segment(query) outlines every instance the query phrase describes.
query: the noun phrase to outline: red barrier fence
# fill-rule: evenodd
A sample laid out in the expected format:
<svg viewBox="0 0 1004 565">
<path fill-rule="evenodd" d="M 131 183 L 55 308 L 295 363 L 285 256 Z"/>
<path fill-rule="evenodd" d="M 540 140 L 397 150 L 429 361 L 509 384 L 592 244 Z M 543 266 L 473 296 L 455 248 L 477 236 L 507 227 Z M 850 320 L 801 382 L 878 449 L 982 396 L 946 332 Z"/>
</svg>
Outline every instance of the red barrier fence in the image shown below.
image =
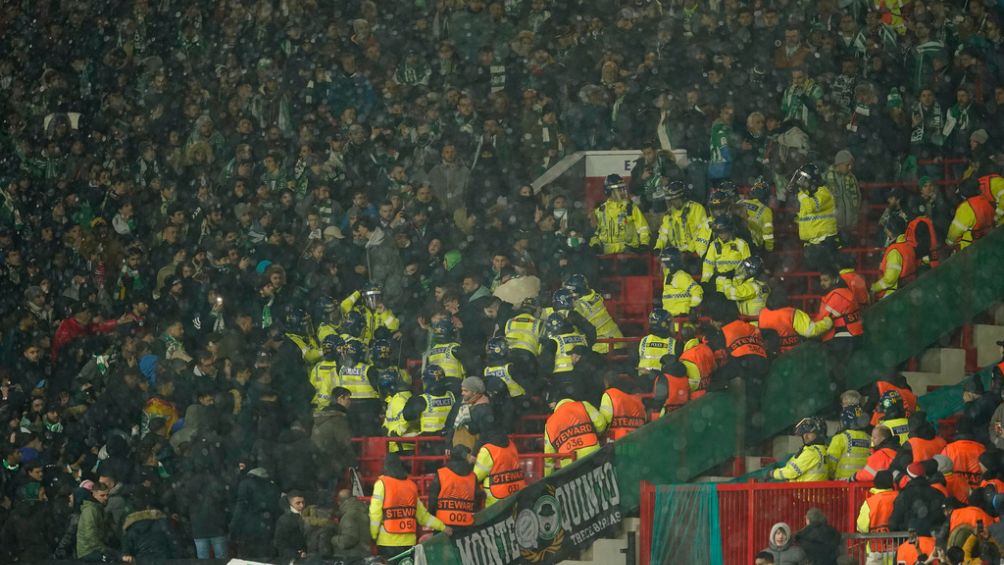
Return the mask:
<svg viewBox="0 0 1004 565">
<path fill-rule="evenodd" d="M 852 533 L 856 531 L 855 522 L 860 508 L 868 494 L 871 484 L 831 481 L 803 483 L 725 483 L 716 485 L 719 509 L 722 550 L 725 565 L 745 565 L 753 562 L 755 554 L 766 546 L 771 528 L 776 522 L 785 522 L 796 531 L 804 527 L 806 513 L 811 507 L 819 508 L 826 516 L 829 523 L 841 532 Z M 652 532 L 657 488 L 665 488 L 641 482 L 641 520 L 639 534 L 641 565 L 649 565 L 651 561 Z"/>
</svg>

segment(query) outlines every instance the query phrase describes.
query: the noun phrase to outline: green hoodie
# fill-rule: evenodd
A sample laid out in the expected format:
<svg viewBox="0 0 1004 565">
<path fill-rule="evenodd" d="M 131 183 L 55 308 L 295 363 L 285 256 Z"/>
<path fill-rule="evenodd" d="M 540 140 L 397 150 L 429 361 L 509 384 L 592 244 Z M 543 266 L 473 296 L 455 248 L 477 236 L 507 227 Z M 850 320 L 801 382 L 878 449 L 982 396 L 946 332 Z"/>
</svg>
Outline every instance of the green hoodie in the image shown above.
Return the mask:
<svg viewBox="0 0 1004 565">
<path fill-rule="evenodd" d="M 103 505 L 93 500 L 85 500 L 81 507 L 81 513 L 77 531 L 76 544 L 76 553 L 78 557 L 83 557 L 96 552 L 107 552 L 108 548 L 104 541 L 107 531 Z"/>
</svg>

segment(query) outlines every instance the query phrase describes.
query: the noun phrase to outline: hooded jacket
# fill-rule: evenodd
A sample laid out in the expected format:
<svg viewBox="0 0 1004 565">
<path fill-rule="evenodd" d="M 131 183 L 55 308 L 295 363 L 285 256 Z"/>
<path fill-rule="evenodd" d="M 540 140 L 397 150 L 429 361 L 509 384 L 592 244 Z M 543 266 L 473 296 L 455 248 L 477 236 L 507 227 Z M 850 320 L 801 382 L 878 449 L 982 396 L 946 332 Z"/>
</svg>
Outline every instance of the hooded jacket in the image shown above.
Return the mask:
<svg viewBox="0 0 1004 565">
<path fill-rule="evenodd" d="M 364 503 L 357 498 L 351 497 L 340 502 L 337 514 L 339 521 L 338 532 L 330 539 L 334 555 L 348 559 L 365 557 L 370 555 L 369 520 L 368 511 Z"/>
<path fill-rule="evenodd" d="M 768 547 L 762 550 L 771 554 L 776 565 L 802 565 L 807 562 L 807 556 L 801 547 L 793 546 L 793 539 L 790 526 L 782 521 L 772 526 L 768 543 Z M 777 545 L 774 540 L 776 532 L 782 530 L 786 534 L 787 540 L 783 545 Z"/>
<path fill-rule="evenodd" d="M 174 543 L 173 536 L 164 513 L 155 509 L 148 509 L 129 514 L 125 519 L 123 526 L 124 533 L 122 546 L 123 552 L 136 558 L 157 559 L 168 559 L 177 557 L 177 549 Z"/>
</svg>

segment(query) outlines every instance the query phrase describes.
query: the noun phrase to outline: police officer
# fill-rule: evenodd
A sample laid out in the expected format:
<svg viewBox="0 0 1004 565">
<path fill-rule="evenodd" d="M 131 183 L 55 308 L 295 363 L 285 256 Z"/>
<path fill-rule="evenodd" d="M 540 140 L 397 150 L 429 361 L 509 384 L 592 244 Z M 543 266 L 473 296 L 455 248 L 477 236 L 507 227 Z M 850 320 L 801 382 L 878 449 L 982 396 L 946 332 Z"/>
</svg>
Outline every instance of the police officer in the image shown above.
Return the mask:
<svg viewBox="0 0 1004 565">
<path fill-rule="evenodd" d="M 638 356 L 637 371 L 639 375 L 646 375 L 651 371 L 659 371 L 661 367 L 661 360 L 666 355 L 678 355 L 678 344 L 673 335 L 673 319 L 665 309 L 655 308 L 649 315 L 649 333 L 640 340 L 638 347 Z"/>
<path fill-rule="evenodd" d="M 477 507 L 477 478 L 473 471 L 473 467 L 468 460 L 471 454 L 467 446 L 459 445 L 452 450 L 446 464 L 438 469 L 434 475 L 429 488 L 429 508 L 444 524 L 452 527 L 456 530 L 474 525 L 474 514 Z"/>
<path fill-rule="evenodd" d="M 378 370 L 378 384 L 380 393 L 386 404 L 383 427 L 387 437 L 413 437 L 419 434 L 419 421 L 414 412 L 406 413 L 406 406 L 413 396 L 402 381 L 395 367 Z M 388 451 L 393 452 L 414 452 L 416 444 L 409 442 L 393 442 L 388 444 Z"/>
<path fill-rule="evenodd" d="M 397 372 L 402 383 L 406 386 L 411 386 L 412 382 L 411 375 L 405 370 L 397 366 L 394 355 L 394 346 L 390 340 L 382 338 L 378 338 L 373 340 L 370 346 L 370 362 L 379 370 L 392 370 Z"/>
<path fill-rule="evenodd" d="M 323 343 L 324 339 L 329 335 L 338 335 L 340 332 L 339 328 L 342 322 L 342 313 L 340 309 L 339 304 L 336 300 L 330 297 L 323 297 L 318 302 L 316 309 L 317 314 L 316 319 L 320 321 L 317 326 L 316 335 L 318 342 Z"/>
<path fill-rule="evenodd" d="M 522 365 L 511 357 L 508 342 L 504 337 L 496 337 L 489 340 L 486 346 L 486 365 L 483 373 L 486 389 L 495 406 L 501 410 L 501 421 L 506 422 L 506 430 L 512 429 L 510 425 L 529 409 L 530 395 L 536 391 L 537 387 L 533 379 L 534 375 L 531 368 Z M 505 389 L 506 395 L 493 395 L 492 391 L 499 387 Z"/>
<path fill-rule="evenodd" d="M 751 236 L 750 243 L 758 249 L 770 252 L 774 250 L 773 212 L 769 205 L 770 193 L 770 187 L 767 180 L 761 175 L 752 180 L 750 189 L 746 197 L 740 199 L 739 204 L 746 213 L 746 224 Z"/>
<path fill-rule="evenodd" d="M 604 185 L 606 200 L 595 208 L 596 230 L 589 243 L 597 252 L 605 254 L 621 253 L 627 251 L 640 251 L 650 245 L 650 229 L 641 209 L 629 198 L 627 182 L 619 175 L 611 174 L 606 177 Z"/>
<path fill-rule="evenodd" d="M 667 247 L 672 247 L 677 249 L 682 253 L 694 254 L 700 257 L 706 253 L 709 243 L 708 235 L 709 231 L 708 224 L 709 219 L 707 212 L 702 204 L 686 198 L 686 185 L 678 180 L 670 183 L 665 195 L 668 210 L 662 219 L 658 233 L 655 249 L 660 250 Z"/>
<path fill-rule="evenodd" d="M 351 310 L 343 316 L 339 331 L 340 337 L 347 342 L 354 340 L 362 342 L 364 347 L 368 344 L 364 340 L 366 333 L 366 323 L 365 318 L 361 313 L 356 310 Z"/>
<path fill-rule="evenodd" d="M 380 435 L 380 418 L 383 412 L 383 407 L 377 389 L 377 369 L 365 361 L 365 351 L 362 342 L 358 340 L 349 340 L 342 346 L 342 361 L 338 370 L 338 385 L 350 390 L 354 408 L 349 414 L 350 425 L 354 436 L 375 436 Z"/>
<path fill-rule="evenodd" d="M 419 429 L 421 435 L 432 436 L 439 436 L 443 434 L 450 413 L 456 401 L 456 397 L 449 389 L 446 376 L 442 368 L 437 365 L 427 365 L 423 373 L 423 393 L 413 398 L 406 408 L 406 416 L 411 416 L 410 410 L 416 410 L 419 415 Z"/>
<path fill-rule="evenodd" d="M 737 204 L 738 198 L 738 187 L 731 181 L 723 181 L 714 191 L 709 199 L 708 210 L 711 220 L 722 218 L 727 219 L 734 230 L 734 235 L 749 243 L 752 239 L 747 226 L 745 209 Z"/>
<path fill-rule="evenodd" d="M 374 486 L 369 508 L 370 528 L 371 539 L 375 540 L 380 556 L 390 558 L 410 549 L 416 544 L 418 525 L 452 535 L 452 529 L 430 513 L 419 498 L 417 485 L 410 479 L 397 453 L 389 453 L 385 458 L 383 474 L 379 476 Z"/>
<path fill-rule="evenodd" d="M 704 290 L 684 268 L 681 252 L 676 247 L 666 247 L 661 251 L 660 258 L 663 268 L 662 308 L 669 312 L 673 316 L 687 316 L 691 311 L 699 306 L 703 300 Z"/>
<path fill-rule="evenodd" d="M 319 412 L 328 406 L 332 400 L 331 392 L 339 383 L 337 360 L 340 354 L 340 349 L 343 344 L 341 338 L 334 334 L 328 334 L 322 342 L 323 359 L 312 368 L 310 374 L 310 384 L 314 387 L 315 393 L 311 402 L 315 412 Z"/>
<path fill-rule="evenodd" d="M 454 325 L 450 319 L 441 319 L 432 324 L 432 344 L 426 355 L 428 363 L 437 365 L 441 368 L 447 377 L 448 389 L 456 395 L 460 393 L 460 384 L 467 374 L 459 356 L 461 345 L 456 341 Z"/>
<path fill-rule="evenodd" d="M 563 397 L 558 400 L 552 400 L 550 406 L 553 411 L 545 423 L 544 438 L 544 454 L 575 454 L 576 459 L 580 459 L 600 449 L 599 437 L 606 429 L 606 421 L 594 407 L 586 402 Z M 559 458 L 561 463 L 553 458 L 545 460 L 545 476 L 549 476 L 557 467 L 570 462 L 570 458 Z"/>
<path fill-rule="evenodd" d="M 578 272 L 569 276 L 564 284 L 564 288 L 570 290 L 574 299 L 574 309 L 591 325 L 595 328 L 597 339 L 612 339 L 623 338 L 623 334 L 607 310 L 602 296 L 589 286 L 588 279 Z M 603 354 L 607 353 L 614 349 L 622 349 L 628 346 L 624 341 L 611 344 L 605 343 L 595 343 L 592 348 L 598 353 Z"/>
<path fill-rule="evenodd" d="M 546 325 L 548 319 L 555 314 L 566 320 L 574 329 L 578 333 L 586 337 L 591 345 L 595 342 L 597 335 L 596 328 L 575 309 L 575 298 L 573 292 L 569 289 L 563 287 L 558 289 L 553 293 L 551 306 L 546 307 L 542 310 L 540 318 L 544 324 L 545 338 L 547 331 Z M 541 342 L 541 351 L 546 343 L 546 340 Z"/>
<path fill-rule="evenodd" d="M 529 297 L 523 300 L 520 306 L 512 317 L 506 321 L 504 328 L 504 334 L 509 346 L 511 358 L 529 368 L 531 373 L 535 374 L 537 370 L 537 357 L 540 351 L 540 340 L 543 335 L 543 322 L 537 315 L 539 309 L 536 298 Z"/>
<path fill-rule="evenodd" d="M 805 260 L 807 265 L 817 269 L 834 254 L 839 246 L 838 229 L 835 210 L 835 202 L 831 193 L 827 187 L 822 185 L 822 179 L 818 167 L 812 163 L 807 163 L 795 172 L 789 184 L 789 190 L 797 190 L 798 211 L 796 217 L 799 237 L 805 249 Z"/>
<path fill-rule="evenodd" d="M 712 228 L 715 236 L 704 258 L 702 270 L 702 284 L 707 283 L 714 289 L 713 282 L 716 276 L 731 275 L 742 261 L 750 256 L 750 250 L 747 242 L 735 236 L 735 229 L 730 218 L 720 217 L 712 220 Z"/>
<path fill-rule="evenodd" d="M 280 323 L 273 323 L 269 329 L 278 345 L 272 364 L 272 371 L 276 387 L 280 392 L 280 399 L 285 408 L 303 416 L 311 413 L 311 401 L 315 392 L 309 380 L 308 369 L 322 357 L 321 349 L 313 338 L 309 316 L 302 310 L 288 305 L 284 310 Z"/>
<path fill-rule="evenodd" d="M 827 448 L 827 462 L 829 470 L 829 478 L 833 480 L 848 480 L 864 467 L 871 452 L 870 434 L 865 430 L 868 426 L 868 420 L 858 402 L 843 407 L 840 417 L 841 429 L 831 440 Z"/>
<path fill-rule="evenodd" d="M 888 428 L 894 436 L 897 436 L 901 445 L 907 443 L 909 436 L 909 421 L 906 415 L 902 397 L 896 390 L 886 390 L 880 399 L 876 409 L 883 414 L 878 423 L 879 426 L 884 426 Z"/>
<path fill-rule="evenodd" d="M 757 321 L 760 311 L 764 308 L 766 299 L 769 293 L 769 288 L 764 280 L 764 268 L 762 259 L 756 256 L 751 256 L 742 260 L 736 268 L 732 277 L 724 276 L 718 276 L 715 280 L 716 290 L 721 293 L 729 300 L 735 302 L 741 318 L 748 321 Z"/>
<path fill-rule="evenodd" d="M 828 475 L 826 452 L 825 422 L 820 417 L 811 417 L 802 419 L 795 427 L 794 433 L 801 436 L 804 445 L 797 454 L 790 459 L 784 467 L 772 471 L 771 477 L 775 480 L 798 482 L 825 481 Z"/>
<path fill-rule="evenodd" d="M 575 362 L 572 357 L 573 350 L 577 347 L 588 348 L 589 343 L 586 337 L 576 331 L 568 321 L 557 314 L 552 314 L 546 321 L 546 331 L 548 338 L 542 345 L 540 372 L 541 378 L 559 379 L 564 375 L 574 372 Z"/>
<path fill-rule="evenodd" d="M 343 314 L 347 314 L 351 311 L 359 312 L 364 317 L 364 329 L 360 337 L 367 345 L 374 337 L 387 339 L 399 333 L 400 322 L 389 308 L 382 301 L 382 287 L 376 283 L 367 283 L 361 291 L 355 291 L 343 300 L 340 305 L 340 309 Z M 363 303 L 358 303 L 361 298 Z"/>
</svg>

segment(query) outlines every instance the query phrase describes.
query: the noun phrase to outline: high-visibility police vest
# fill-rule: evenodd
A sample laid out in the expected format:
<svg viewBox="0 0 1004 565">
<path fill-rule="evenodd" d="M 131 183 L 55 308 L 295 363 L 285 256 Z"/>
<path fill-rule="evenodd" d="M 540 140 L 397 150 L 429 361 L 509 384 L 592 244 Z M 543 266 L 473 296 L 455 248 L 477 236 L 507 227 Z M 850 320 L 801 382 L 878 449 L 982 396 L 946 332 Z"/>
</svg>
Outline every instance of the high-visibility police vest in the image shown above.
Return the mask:
<svg viewBox="0 0 1004 565">
<path fill-rule="evenodd" d="M 604 393 L 610 398 L 612 409 L 612 418 L 606 433 L 609 438 L 615 440 L 622 438 L 646 423 L 646 413 L 644 405 L 640 398 L 616 388 L 609 388 Z"/>
<path fill-rule="evenodd" d="M 569 372 L 573 370 L 574 366 L 571 356 L 572 349 L 579 345 L 586 346 L 587 344 L 585 337 L 577 333 L 566 333 L 549 338 L 556 343 L 556 347 L 554 359 L 554 366 L 553 373 L 558 373 Z"/>
<path fill-rule="evenodd" d="M 550 442 L 554 447 L 556 453 L 571 453 L 579 449 L 596 446 L 599 442 L 594 425 L 582 403 L 577 400 L 560 405 L 547 420 L 545 426 Z"/>
<path fill-rule="evenodd" d="M 721 328 L 725 338 L 726 349 L 729 355 L 733 357 L 741 357 L 747 355 L 753 355 L 766 358 L 766 351 L 762 339 L 757 328 L 746 322 L 740 320 L 736 320 L 727 324 Z"/>
<path fill-rule="evenodd" d="M 492 458 L 493 465 L 484 482 L 484 487 L 495 499 L 500 500 L 512 495 L 526 487 L 525 475 L 519 461 L 518 452 L 514 444 L 510 441 L 506 448 L 490 443 L 483 444 L 483 448 L 487 449 Z"/>
<path fill-rule="evenodd" d="M 870 435 L 866 432 L 859 430 L 845 430 L 839 433 L 845 437 L 845 447 L 836 462 L 833 478 L 837 480 L 847 479 L 855 475 L 857 471 L 864 467 L 871 453 Z"/>
<path fill-rule="evenodd" d="M 428 393 L 421 394 L 421 398 L 425 400 L 426 406 L 420 416 L 420 431 L 424 434 L 433 434 L 441 432 L 445 427 L 449 415 L 455 403 L 455 398 L 452 392 L 447 392 L 439 397 Z"/>
<path fill-rule="evenodd" d="M 659 371 L 662 365 L 661 360 L 663 356 L 674 353 L 676 349 L 676 340 L 671 337 L 667 337 L 663 338 L 653 334 L 643 337 L 639 343 L 638 350 L 639 355 L 638 370 L 643 371 L 653 370 Z"/>
<path fill-rule="evenodd" d="M 417 530 L 417 512 L 418 492 L 417 485 L 410 480 L 393 478 L 386 475 L 382 475 L 377 479 L 384 484 L 384 498 L 382 502 L 382 526 L 387 533 L 394 534 L 415 534 Z"/>
<path fill-rule="evenodd" d="M 540 348 L 540 337 L 542 334 L 542 322 L 529 313 L 520 313 L 508 320 L 505 325 L 505 337 L 511 349 L 518 349 L 526 351 L 535 356 L 539 354 Z"/>
<path fill-rule="evenodd" d="M 877 394 L 877 398 L 881 399 L 884 394 L 889 391 L 895 391 L 900 395 L 905 415 L 907 418 L 916 411 L 917 401 L 917 397 L 910 389 L 896 386 L 886 381 L 878 381 L 876 384 Z M 881 419 L 882 413 L 876 409 L 873 413 L 870 424 L 873 426 L 877 425 Z"/>
<path fill-rule="evenodd" d="M 315 390 L 315 394 L 311 402 L 315 409 L 319 411 L 329 405 L 331 401 L 331 391 L 338 385 L 339 375 L 338 366 L 335 361 L 320 361 L 311 371 L 310 376 L 310 382 Z"/>
<path fill-rule="evenodd" d="M 454 354 L 454 348 L 460 345 L 455 342 L 441 344 L 436 344 L 430 349 L 427 361 L 429 365 L 434 364 L 440 366 L 447 377 L 461 379 L 465 376 L 464 369 L 460 361 Z"/>
<path fill-rule="evenodd" d="M 661 296 L 663 309 L 667 310 L 672 316 L 682 316 L 686 315 L 690 312 L 693 298 L 691 293 L 696 289 L 700 288 L 690 275 L 683 270 L 679 270 L 674 273 L 668 274 L 664 277 L 664 282 Z"/>
<path fill-rule="evenodd" d="M 378 399 L 379 395 L 370 382 L 368 376 L 368 372 L 372 365 L 365 363 L 359 363 L 350 367 L 342 365 L 339 369 L 339 385 L 349 390 L 353 400 L 364 399 Z"/>
<path fill-rule="evenodd" d="M 470 526 L 474 524 L 476 478 L 474 474 L 460 475 L 445 466 L 437 470 L 440 487 L 435 515 L 447 526 Z"/>
<path fill-rule="evenodd" d="M 784 353 L 792 349 L 801 343 L 801 337 L 796 331 L 793 326 L 793 321 L 795 312 L 795 308 L 791 307 L 786 307 L 773 310 L 766 308 L 762 309 L 759 314 L 759 326 L 761 330 L 771 330 L 778 334 L 779 340 L 779 353 Z"/>
<path fill-rule="evenodd" d="M 622 338 L 623 334 L 605 307 L 603 297 L 598 293 L 593 291 L 586 295 L 575 300 L 575 310 L 594 326 L 598 338 Z M 598 343 L 593 346 L 593 350 L 599 353 L 606 353 L 612 348 L 624 347 L 622 344 L 614 344 Z"/>
<path fill-rule="evenodd" d="M 878 425 L 886 426 L 892 431 L 893 435 L 898 436 L 900 445 L 905 444 L 909 438 L 909 422 L 907 418 L 893 418 L 895 419 L 880 420 Z"/>
<path fill-rule="evenodd" d="M 410 391 L 402 391 L 395 394 L 388 399 L 383 426 L 387 433 L 388 437 L 405 437 L 414 436 L 418 432 L 414 423 L 408 421 L 403 417 L 403 413 L 406 403 L 411 397 Z M 392 452 L 414 450 L 415 447 L 413 443 L 398 443 L 394 442 L 389 445 L 389 450 Z"/>
<path fill-rule="evenodd" d="M 796 197 L 800 205 L 796 216 L 799 238 L 805 243 L 819 244 L 828 237 L 835 236 L 838 232 L 834 202 L 831 192 L 824 186 L 820 186 L 815 193 L 810 194 L 801 190 Z"/>
<path fill-rule="evenodd" d="M 323 343 L 325 338 L 331 335 L 338 335 L 339 333 L 338 326 L 329 322 L 324 322 L 319 324 L 317 330 L 317 339 L 318 343 Z"/>
<path fill-rule="evenodd" d="M 490 366 L 485 367 L 483 374 L 486 379 L 492 377 L 500 379 L 507 387 L 510 397 L 515 398 L 523 396 L 526 394 L 525 390 L 512 376 L 510 372 L 511 363 L 506 365 Z"/>
</svg>

